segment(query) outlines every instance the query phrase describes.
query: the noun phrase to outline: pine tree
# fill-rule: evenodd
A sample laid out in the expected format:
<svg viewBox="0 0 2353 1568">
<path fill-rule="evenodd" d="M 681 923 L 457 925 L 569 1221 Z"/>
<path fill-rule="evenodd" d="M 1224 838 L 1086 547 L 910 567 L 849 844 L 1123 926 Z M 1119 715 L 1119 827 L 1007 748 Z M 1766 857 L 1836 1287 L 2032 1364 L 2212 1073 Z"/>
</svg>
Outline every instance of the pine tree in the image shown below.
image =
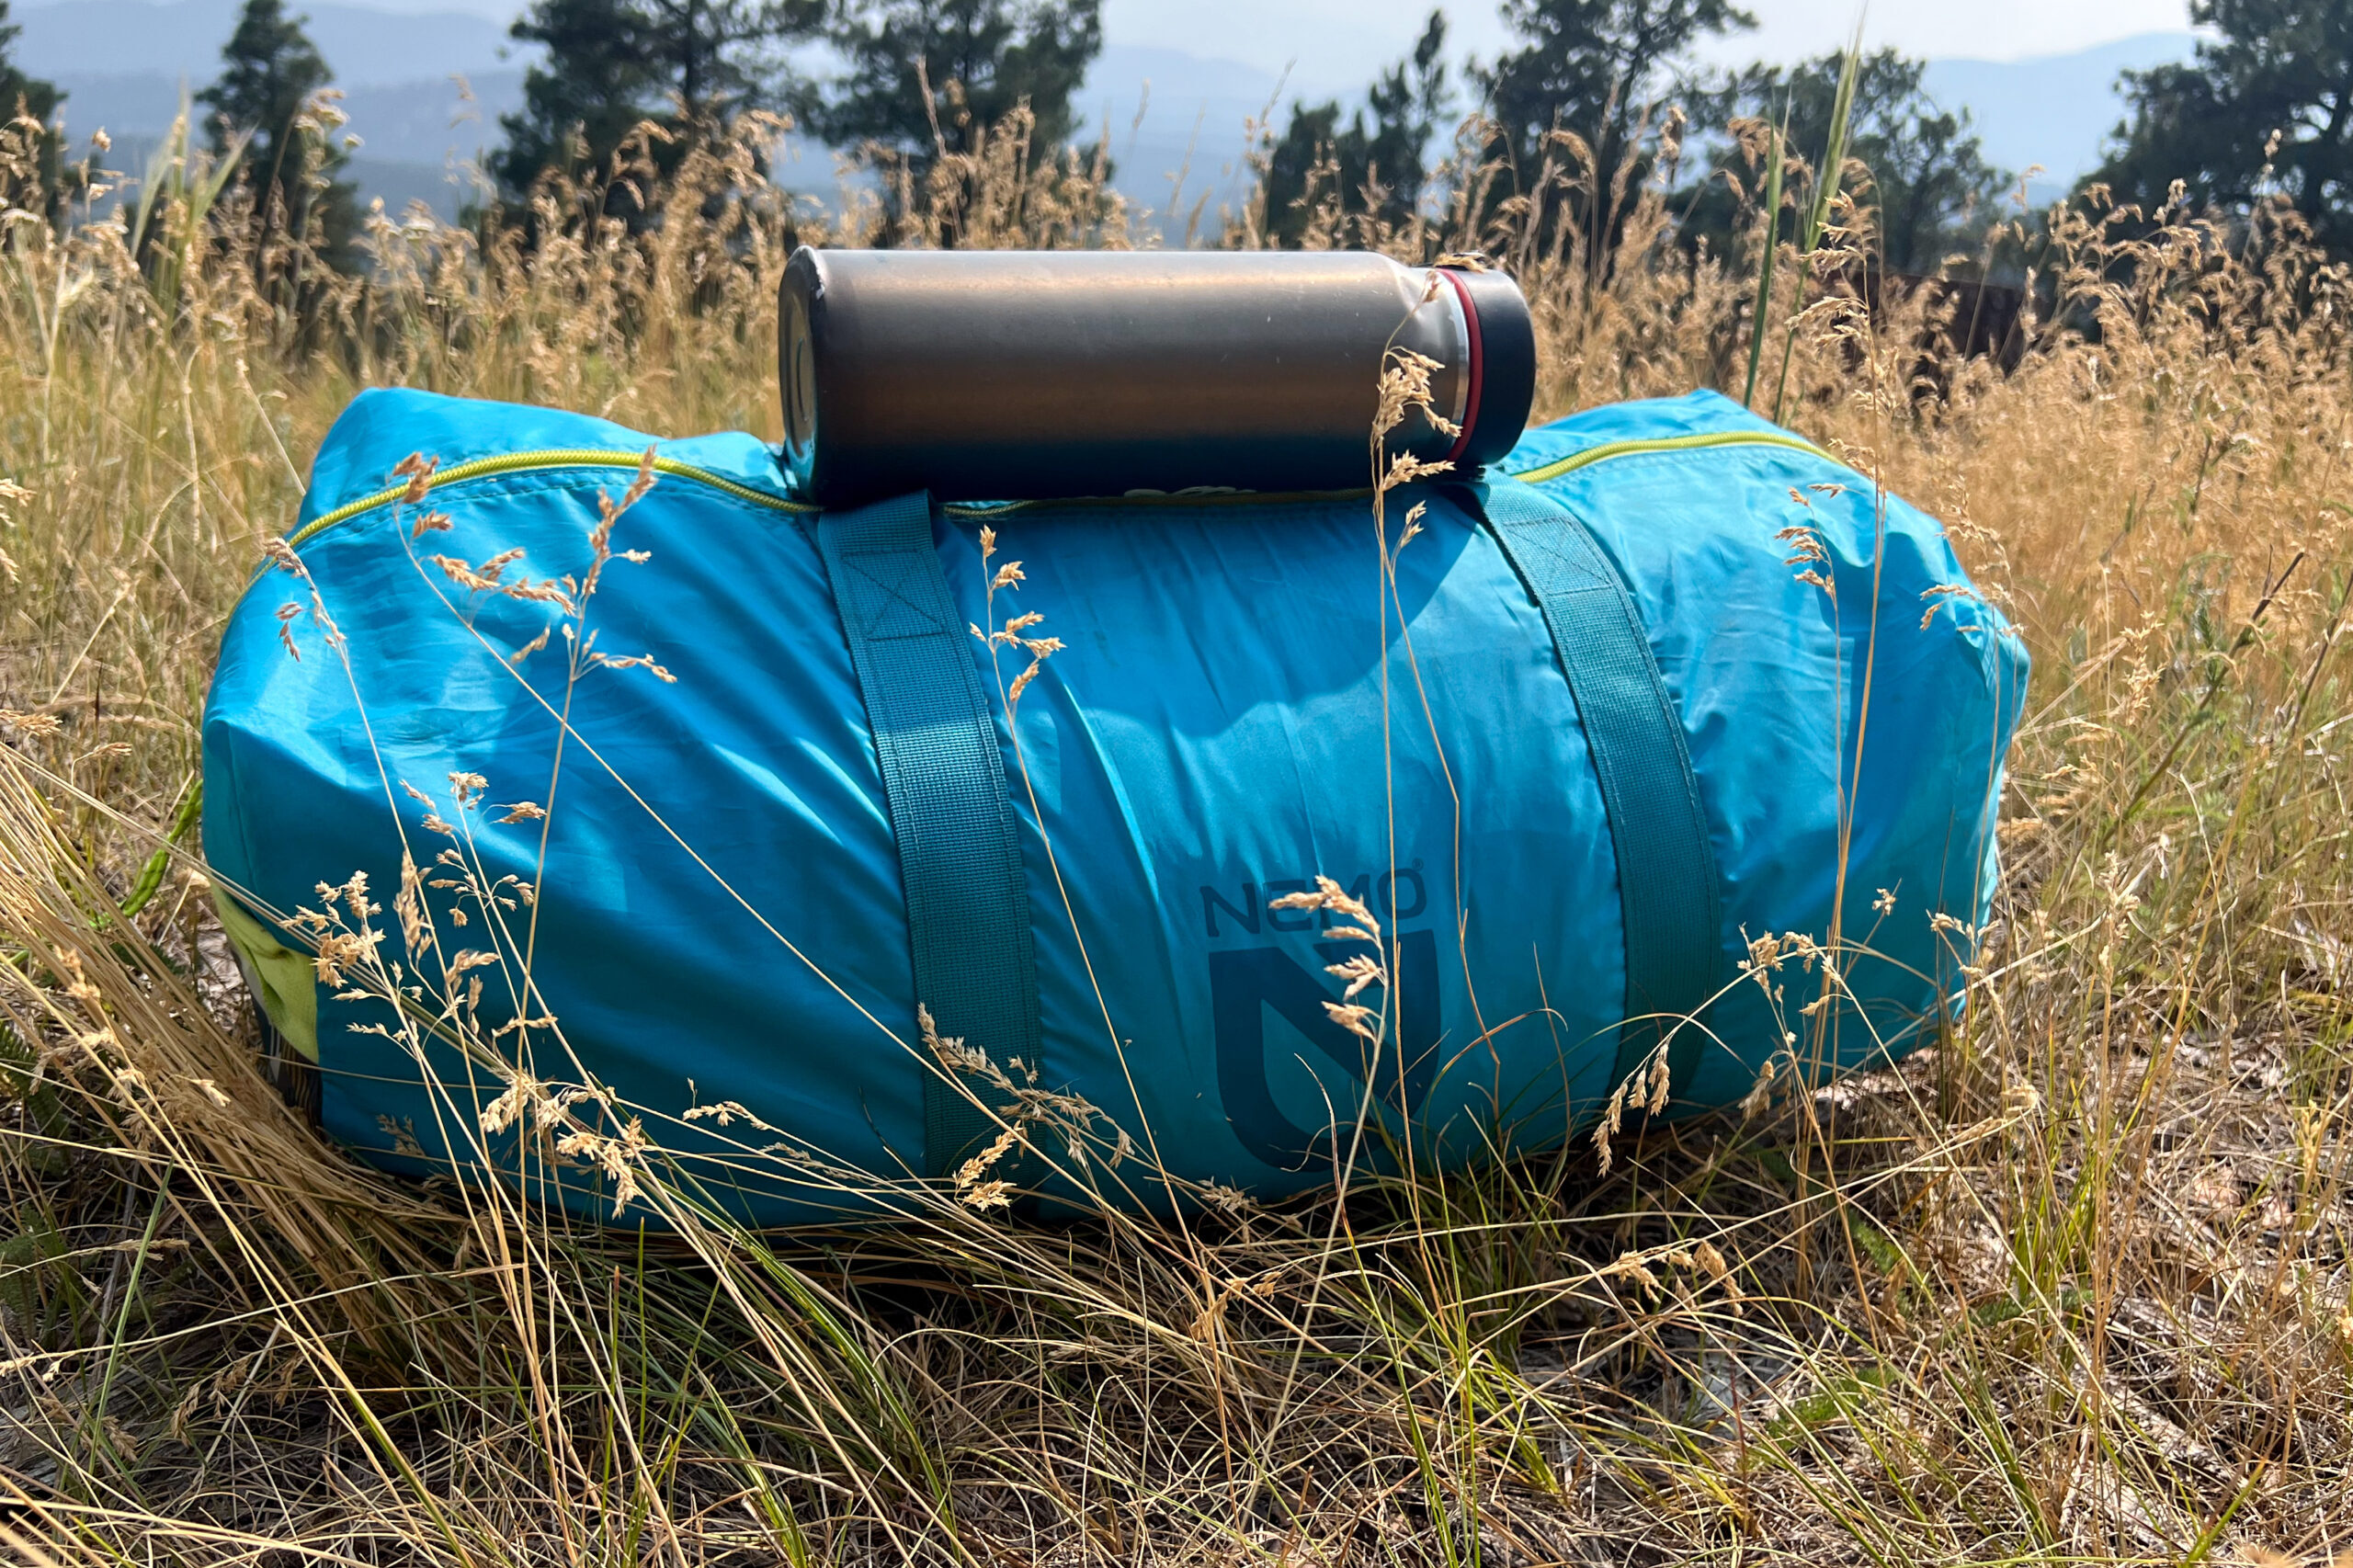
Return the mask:
<svg viewBox="0 0 2353 1568">
<path fill-rule="evenodd" d="M 40 122 L 44 128 L 33 155 L 34 166 L 30 176 L 39 182 L 44 205 L 53 213 L 63 199 L 62 138 L 51 123 L 63 96 L 51 83 L 27 75 L 10 59 L 10 46 L 21 29 L 9 22 L 9 0 L 0 0 L 0 124 L 23 116 Z M 16 188 L 25 175 L 0 168 L 0 206 L 19 206 L 29 192 Z"/>
<path fill-rule="evenodd" d="M 2109 186 L 2117 201 L 2153 210 L 2165 202 L 2177 178 L 2191 202 L 2225 216 L 2244 212 L 2264 194 L 2282 194 L 2312 224 L 2317 237 L 2340 256 L 2353 255 L 2353 6 L 2341 0 L 2192 0 L 2191 19 L 2203 32 L 2193 62 L 2122 74 L 2131 117 L 2116 128 L 2107 162 L 2086 183 Z"/>
<path fill-rule="evenodd" d="M 1340 105 L 1335 100 L 1317 106 L 1295 104 L 1285 137 L 1270 150 L 1263 187 L 1265 233 L 1276 244 L 1296 244 L 1303 238 L 1318 209 L 1335 205 L 1340 213 L 1394 227 L 1409 222 L 1417 210 L 1427 176 L 1424 159 L 1445 111 L 1449 92 L 1442 56 L 1446 35 L 1445 13 L 1433 10 L 1409 60 L 1400 61 L 1376 81 L 1345 131 L 1339 128 Z"/>
<path fill-rule="evenodd" d="M 571 166 L 576 155 L 593 168 L 601 168 L 630 130 L 653 110 L 657 77 L 634 44 L 632 24 L 639 19 L 631 0 L 541 0 L 510 28 L 514 40 L 546 45 L 547 57 L 526 73 L 524 109 L 501 118 L 506 144 L 494 157 L 494 171 L 511 197 L 523 198 L 543 170 Z"/>
<path fill-rule="evenodd" d="M 851 67 L 822 90 L 803 91 L 798 103 L 802 120 L 815 135 L 835 145 L 876 144 L 903 156 L 919 175 L 940 152 L 967 153 L 979 131 L 994 125 L 1024 102 L 1033 114 L 1032 155 L 1049 154 L 1068 142 L 1075 126 L 1070 102 L 1102 46 L 1101 0 L 851 0 L 830 30 L 830 40 Z"/>
<path fill-rule="evenodd" d="M 1848 182 L 1844 187 L 1873 212 L 1877 259 L 1892 271 L 1917 275 L 1936 274 L 1949 250 L 1975 251 L 2011 177 L 1987 163 L 1966 111 L 1948 112 L 1931 101 L 1922 85 L 1927 62 L 1884 49 L 1862 56 L 1857 66 L 1846 154 L 1870 171 L 1867 186 Z M 1744 117 L 1786 128 L 1786 144 L 1796 155 L 1813 157 L 1827 144 L 1844 57 L 1832 53 L 1789 68 L 1758 63 L 1731 75 L 1691 104 L 1698 124 L 1715 127 Z M 1754 195 L 1763 178 L 1729 148 L 1717 164 L 1718 175 L 1679 193 L 1681 237 L 1689 244 L 1704 239 L 1717 256 L 1728 255 L 1741 202 L 1733 181 Z M 1785 199 L 1800 199 L 1793 186 Z"/>
<path fill-rule="evenodd" d="M 318 97 L 334 76 L 302 28 L 307 17 L 287 16 L 281 0 L 246 0 L 236 28 L 222 51 L 223 74 L 197 98 L 212 112 L 209 136 L 215 155 L 224 155 L 244 137 L 240 180 L 254 195 L 256 222 L 267 223 L 276 214 L 290 233 L 308 236 L 328 264 L 346 270 L 353 264 L 350 243 L 358 226 L 352 186 L 337 178 L 347 154 L 333 139 L 332 117 L 322 119 Z"/>
<path fill-rule="evenodd" d="M 603 173 L 628 135 L 641 122 L 653 121 L 668 135 L 653 148 L 659 166 L 673 169 L 688 150 L 744 110 L 780 102 L 767 51 L 775 42 L 812 31 L 821 17 L 823 0 L 539 0 L 510 31 L 515 40 L 546 46 L 546 59 L 526 74 L 524 109 L 502 119 L 506 142 L 493 168 L 511 199 L 522 199 L 543 172 L 562 168 L 592 177 Z M 617 189 L 608 198 L 608 210 L 636 211 L 630 193 Z"/>
<path fill-rule="evenodd" d="M 1533 178 L 1544 159 L 1543 138 L 1555 128 L 1575 133 L 1591 147 L 1605 188 L 1627 158 L 1640 152 L 1631 145 L 1635 126 L 1689 48 L 1704 37 L 1755 26 L 1754 17 L 1727 0 L 1505 0 L 1503 15 L 1523 44 L 1479 74 L 1491 113 L 1504 131 L 1501 148 L 1517 165 L 1523 183 Z"/>
</svg>

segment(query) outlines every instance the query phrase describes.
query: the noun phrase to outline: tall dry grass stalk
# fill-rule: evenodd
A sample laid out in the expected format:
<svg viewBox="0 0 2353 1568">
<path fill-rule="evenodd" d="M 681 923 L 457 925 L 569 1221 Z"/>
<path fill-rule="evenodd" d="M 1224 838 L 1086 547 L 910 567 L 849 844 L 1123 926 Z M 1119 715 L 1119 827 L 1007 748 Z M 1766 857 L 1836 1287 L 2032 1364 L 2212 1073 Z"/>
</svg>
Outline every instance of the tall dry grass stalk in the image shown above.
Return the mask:
<svg viewBox="0 0 2353 1568">
<path fill-rule="evenodd" d="M 1869 244 L 1867 195 L 1833 203 L 1813 254 L 1777 256 L 1802 289 L 1756 288 L 1761 257 L 1687 256 L 1662 199 L 1562 134 L 1521 195 L 1465 162 L 1444 215 L 1371 233 L 1314 194 L 1318 242 L 1485 251 L 1521 279 L 1542 336 L 1542 412 L 1741 381 L 1762 337 L 1794 425 L 1937 513 L 2031 642 L 2039 671 L 2003 816 L 2007 877 L 1990 928 L 1950 933 L 1972 992 L 1965 1018 L 1899 1071 L 1813 1093 L 1766 1081 L 1740 1113 L 1618 1136 L 1604 1175 L 1590 1148 L 1272 1209 L 1212 1192 L 1186 1224 L 1024 1224 L 984 1202 L 942 1202 L 896 1230 L 761 1239 L 680 1217 L 676 1236 L 599 1231 L 488 1190 L 424 1190 L 369 1174 L 313 1137 L 263 1080 L 194 849 L 156 859 L 193 784 L 199 706 L 222 617 L 297 502 L 308 456 L 353 390 L 383 381 L 582 408 L 652 429 L 779 428 L 771 363 L 776 274 L 796 241 L 1128 245 L 1145 233 L 1084 162 L 1030 167 L 1018 124 L 883 196 L 821 216 L 761 180 L 761 124 L 688 158 L 644 233 L 599 218 L 596 193 L 550 187 L 533 210 L 536 247 L 380 214 L 363 278 L 322 279 L 294 238 L 196 211 L 209 180 L 189 160 L 141 234 L 100 199 L 64 234 L 12 210 L 0 252 L 0 1532 L 28 1562 L 923 1562 L 2271 1561 L 2325 1558 L 2353 1536 L 2353 1307 L 2347 1298 L 2348 965 L 2346 614 L 2353 581 L 2347 276 L 2274 215 L 2231 233 L 2166 212 L 2145 231 L 2082 209 L 2010 239 L 2034 260 L 2031 348 L 2013 371 L 1938 352 L 1924 302 L 1871 318 L 1838 289 Z M 1805 960 L 1768 942 L 1746 984 Z"/>
</svg>

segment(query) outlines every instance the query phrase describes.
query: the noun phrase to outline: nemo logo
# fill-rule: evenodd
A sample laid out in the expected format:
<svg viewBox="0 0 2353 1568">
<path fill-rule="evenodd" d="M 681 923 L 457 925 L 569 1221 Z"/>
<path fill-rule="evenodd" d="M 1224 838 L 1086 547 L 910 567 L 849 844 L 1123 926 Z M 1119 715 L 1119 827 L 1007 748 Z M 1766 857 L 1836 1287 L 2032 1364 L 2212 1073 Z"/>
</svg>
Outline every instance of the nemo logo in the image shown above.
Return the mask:
<svg viewBox="0 0 2353 1568">
<path fill-rule="evenodd" d="M 1228 899 L 1221 889 L 1206 884 L 1199 886 L 1206 937 L 1213 940 L 1239 934 L 1258 935 L 1262 931 L 1306 933 L 1316 928 L 1316 912 L 1304 909 L 1275 910 L 1266 906 L 1287 893 L 1306 892 L 1313 884 L 1311 878 L 1239 882 L 1236 899 Z M 1370 906 L 1383 922 L 1400 922 L 1416 917 L 1427 908 L 1427 890 L 1418 867 L 1401 867 L 1392 871 L 1359 873 L 1347 889 L 1350 896 Z"/>
<path fill-rule="evenodd" d="M 1342 1001 L 1342 992 L 1320 968 L 1365 950 L 1360 943 L 1314 942 L 1317 968 L 1312 969 L 1285 946 L 1256 946 L 1213 951 L 1209 955 L 1218 1087 L 1226 1116 L 1243 1147 L 1271 1167 L 1292 1170 L 1332 1161 L 1369 1088 L 1374 1098 L 1405 1119 L 1417 1114 L 1432 1085 L 1440 1035 L 1439 968 L 1435 933 L 1425 930 L 1395 934 L 1396 985 L 1387 1036 L 1378 1048 L 1335 1022 L 1324 1005 Z M 1310 885 L 1302 880 L 1240 883 L 1238 901 L 1208 885 L 1200 886 L 1205 932 L 1211 939 L 1267 932 L 1308 933 L 1317 926 L 1316 911 L 1267 909 L 1270 901 Z M 1312 1051 L 1298 1058 L 1328 1103 L 1327 1117 L 1311 1130 L 1279 1105 L 1269 1077 L 1268 1015 L 1289 1027 L 1291 1051 L 1302 1039 Z M 1427 891 L 1418 870 L 1402 867 L 1393 873 L 1360 874 L 1347 891 L 1389 924 L 1415 917 L 1427 908 Z M 1327 1064 L 1340 1069 L 1341 1078 L 1318 1069 Z"/>
</svg>

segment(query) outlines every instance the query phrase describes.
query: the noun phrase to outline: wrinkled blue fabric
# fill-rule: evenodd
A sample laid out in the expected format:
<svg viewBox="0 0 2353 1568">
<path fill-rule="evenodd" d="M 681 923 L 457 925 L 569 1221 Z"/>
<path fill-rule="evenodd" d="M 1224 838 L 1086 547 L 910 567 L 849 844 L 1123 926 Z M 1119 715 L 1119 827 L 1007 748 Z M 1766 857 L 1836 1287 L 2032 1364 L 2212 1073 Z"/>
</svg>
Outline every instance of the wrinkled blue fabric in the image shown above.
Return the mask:
<svg viewBox="0 0 2353 1568">
<path fill-rule="evenodd" d="M 1029 655 L 970 644 L 995 717 L 1027 875 L 1042 1035 L 1036 1084 L 1087 1101 L 1176 1175 L 1276 1197 L 1332 1180 L 1336 1134 L 1369 1098 L 1386 1130 L 1446 1165 L 1558 1144 L 1607 1101 L 1625 986 L 1619 873 L 1584 734 L 1540 615 L 1491 538 L 1447 490 L 1390 498 L 1392 540 L 1411 501 L 1427 506 L 1384 597 L 1381 547 L 1364 498 L 1056 504 L 941 514 L 933 530 L 958 608 L 978 627 L 1035 611 L 1028 636 L 1062 639 L 1007 723 L 1001 693 Z M 511 1016 L 527 942 L 544 1079 L 605 1085 L 732 1210 L 765 1224 L 858 1210 L 804 1164 L 726 1152 L 794 1139 L 855 1169 L 893 1176 L 924 1169 L 922 1073 L 905 906 L 875 751 L 812 525 L 685 476 L 663 477 L 614 530 L 616 551 L 585 614 L 599 653 L 650 656 L 667 671 L 593 666 L 572 683 L 556 607 L 456 588 L 431 554 L 479 563 L 517 549 L 505 580 L 585 575 L 600 494 L 619 495 L 626 471 L 563 468 L 460 480 L 431 494 L 449 528 L 412 537 L 417 509 L 373 508 L 317 533 L 298 551 L 341 641 L 332 645 L 296 576 L 266 570 L 230 619 L 205 718 L 205 846 L 217 879 L 252 910 L 284 916 L 364 869 L 390 957 L 411 964 L 392 910 L 404 836 L 420 863 L 448 847 L 538 888 L 537 905 L 456 926 L 449 890 L 427 893 L 442 949 L 504 953 L 482 970 L 485 1032 Z M 1969 583 L 1936 521 L 1817 453 L 1755 444 L 1612 456 L 1541 483 L 1585 521 L 1626 579 L 1686 732 L 1721 881 L 1722 992 L 1681 1111 L 1739 1100 L 1791 1030 L 1816 979 L 1786 965 L 1780 1007 L 1738 965 L 1768 933 L 1830 937 L 1841 886 L 1848 988 L 1815 1070 L 1882 1062 L 1927 1041 L 1957 1003 L 1959 950 L 1989 909 L 2001 770 L 2029 675 L 2020 642 Z M 303 522 L 384 488 L 403 458 L 645 448 L 785 499 L 772 450 L 745 434 L 667 441 L 558 412 L 379 390 L 354 400 L 316 458 Z M 438 1045 L 429 1060 L 454 1104 L 385 1033 L 390 1006 L 320 987 L 318 1029 L 325 1128 L 372 1159 L 414 1171 L 464 1153 L 500 1077 Z M 1321 1005 L 1340 995 L 1317 916 L 1267 906 L 1323 873 L 1365 897 L 1395 942 L 1390 1055 L 1349 1060 Z M 1519 473 L 1611 442 L 1774 427 L 1717 394 L 1597 408 L 1529 433 L 1502 468 Z M 722 1100 L 741 1104 L 774 1132 L 676 1118 Z M 488 808 L 459 812 L 450 774 L 486 778 Z M 989 600 L 991 572 L 1012 559 L 1025 579 Z M 527 1159 L 512 1129 L 488 1142 L 500 1161 Z M 499 821 L 517 801 L 551 808 L 551 820 Z M 558 768 L 556 713 L 569 701 L 573 733 Z"/>
</svg>

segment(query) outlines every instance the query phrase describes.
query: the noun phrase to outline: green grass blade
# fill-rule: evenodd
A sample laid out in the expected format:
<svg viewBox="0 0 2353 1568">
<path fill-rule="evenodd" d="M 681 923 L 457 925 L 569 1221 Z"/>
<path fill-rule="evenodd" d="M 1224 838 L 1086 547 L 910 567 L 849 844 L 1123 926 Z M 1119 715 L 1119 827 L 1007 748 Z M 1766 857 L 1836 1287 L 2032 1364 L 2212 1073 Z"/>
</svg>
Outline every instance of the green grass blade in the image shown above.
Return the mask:
<svg viewBox="0 0 2353 1568">
<path fill-rule="evenodd" d="M 1782 420 L 1790 367 L 1798 328 L 1796 317 L 1802 308 L 1806 265 L 1817 250 L 1839 187 L 1849 134 L 1855 91 L 1862 51 L 1860 18 L 1845 51 L 1822 160 L 1815 171 L 1814 189 L 1799 251 L 1799 265 L 1793 275 L 1790 322 L 1786 333 L 1779 373 L 1772 417 L 1777 424 Z"/>
<path fill-rule="evenodd" d="M 1781 124 L 1773 131 L 1769 142 L 1764 202 L 1765 224 L 1757 285 L 1753 311 L 1743 404 L 1753 407 L 1765 334 L 1767 330 L 1779 237 L 1779 219 L 1782 197 L 1789 107 L 1786 99 Z"/>
</svg>

